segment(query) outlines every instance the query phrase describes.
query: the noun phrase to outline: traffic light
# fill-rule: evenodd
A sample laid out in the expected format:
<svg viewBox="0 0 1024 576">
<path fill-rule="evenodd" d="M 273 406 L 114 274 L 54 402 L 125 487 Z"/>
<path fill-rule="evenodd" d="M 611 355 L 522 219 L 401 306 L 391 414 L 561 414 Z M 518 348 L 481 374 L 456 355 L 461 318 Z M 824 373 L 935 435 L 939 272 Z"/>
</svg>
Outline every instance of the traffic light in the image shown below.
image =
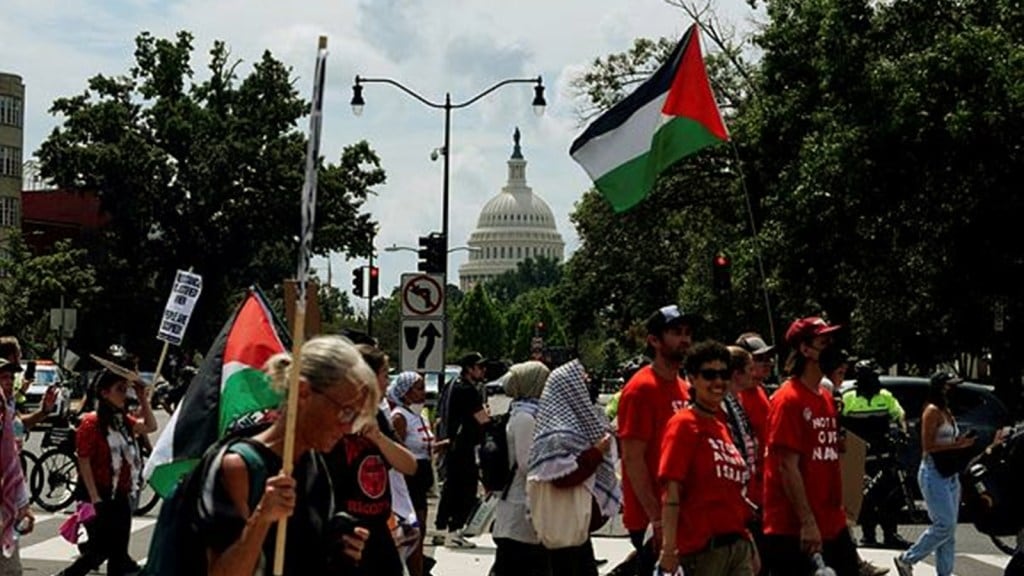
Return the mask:
<svg viewBox="0 0 1024 576">
<path fill-rule="evenodd" d="M 419 248 L 418 253 L 420 260 L 418 264 L 418 270 L 422 272 L 433 273 L 444 273 L 446 269 L 447 257 L 445 235 L 436 232 L 424 237 L 419 238 Z"/>
<path fill-rule="evenodd" d="M 367 297 L 372 298 L 376 297 L 379 293 L 379 268 L 375 266 L 372 266 L 368 268 L 369 270 L 369 291 Z"/>
<path fill-rule="evenodd" d="M 352 277 L 353 295 L 356 297 L 364 297 L 364 287 L 365 267 L 361 266 L 352 270 Z"/>
<path fill-rule="evenodd" d="M 546 336 L 546 324 L 542 321 L 540 321 L 535 324 L 535 336 L 542 338 Z"/>
<path fill-rule="evenodd" d="M 716 292 L 727 292 L 731 290 L 731 263 L 728 257 L 721 253 L 717 253 L 712 260 L 712 271 L 713 287 Z"/>
</svg>

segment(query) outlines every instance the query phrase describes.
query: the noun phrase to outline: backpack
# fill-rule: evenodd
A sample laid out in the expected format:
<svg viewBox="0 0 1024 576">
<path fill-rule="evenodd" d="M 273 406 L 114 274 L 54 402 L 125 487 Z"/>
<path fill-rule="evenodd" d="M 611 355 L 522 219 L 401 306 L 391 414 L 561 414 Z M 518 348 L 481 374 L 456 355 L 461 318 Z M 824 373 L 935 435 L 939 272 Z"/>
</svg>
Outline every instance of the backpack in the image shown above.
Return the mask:
<svg viewBox="0 0 1024 576">
<path fill-rule="evenodd" d="M 509 465 L 510 458 L 509 447 L 506 430 L 510 417 L 510 412 L 491 417 L 490 422 L 483 427 L 481 444 L 478 450 L 478 454 L 481 482 L 486 490 L 490 492 L 506 492 L 514 477 L 518 465 Z"/>
<path fill-rule="evenodd" d="M 268 476 L 266 467 L 256 442 L 247 438 L 231 437 L 222 440 L 208 449 L 195 467 L 181 479 L 165 500 L 161 508 L 150 544 L 147 560 L 141 576 L 174 576 L 186 574 L 193 576 L 203 576 L 207 574 L 207 561 L 206 544 L 200 533 L 200 503 L 204 481 L 211 469 L 217 466 L 229 450 L 243 458 L 249 473 L 249 508 L 254 509 L 262 497 L 266 480 Z"/>
</svg>

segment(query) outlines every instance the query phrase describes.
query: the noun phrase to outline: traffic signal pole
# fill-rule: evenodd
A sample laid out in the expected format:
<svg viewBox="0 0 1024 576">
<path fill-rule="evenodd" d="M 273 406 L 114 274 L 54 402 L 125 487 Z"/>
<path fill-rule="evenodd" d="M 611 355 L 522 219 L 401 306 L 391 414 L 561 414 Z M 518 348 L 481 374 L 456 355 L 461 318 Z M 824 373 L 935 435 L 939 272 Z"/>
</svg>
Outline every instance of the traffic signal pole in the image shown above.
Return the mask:
<svg viewBox="0 0 1024 576">
<path fill-rule="evenodd" d="M 368 287 L 367 298 L 367 335 L 372 338 L 373 334 L 373 312 L 372 308 L 373 298 L 375 296 L 374 289 L 375 272 L 374 265 L 374 253 L 375 251 L 371 241 L 371 248 L 369 256 L 369 266 L 367 269 L 370 275 L 370 286 Z"/>
</svg>

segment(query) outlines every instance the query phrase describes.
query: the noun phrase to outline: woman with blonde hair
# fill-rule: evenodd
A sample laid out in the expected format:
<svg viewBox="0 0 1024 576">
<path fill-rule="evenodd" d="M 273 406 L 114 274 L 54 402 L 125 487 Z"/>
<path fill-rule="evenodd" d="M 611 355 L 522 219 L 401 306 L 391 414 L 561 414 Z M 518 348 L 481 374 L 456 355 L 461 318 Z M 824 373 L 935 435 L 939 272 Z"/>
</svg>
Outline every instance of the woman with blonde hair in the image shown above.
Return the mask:
<svg viewBox="0 0 1024 576">
<path fill-rule="evenodd" d="M 501 495 L 496 507 L 494 527 L 492 533 L 497 548 L 491 576 L 543 576 L 549 573 L 547 550 L 541 545 L 528 515 L 526 489 L 530 453 L 533 441 L 540 398 L 550 371 L 542 362 L 529 361 L 511 366 L 505 378 L 504 387 L 506 395 L 512 399 L 509 409 L 509 417 L 506 428 L 510 468 L 513 472 L 511 483 Z"/>
<path fill-rule="evenodd" d="M 273 566 L 277 523 L 284 520 L 288 524 L 285 569 L 286 575 L 336 573 L 341 565 L 357 562 L 369 533 L 363 528 L 337 533 L 330 532 L 335 511 L 331 482 L 321 453 L 329 452 L 344 435 L 359 429 L 375 416 L 379 400 L 375 375 L 352 344 L 337 336 L 320 336 L 303 344 L 299 366 L 298 407 L 295 424 L 294 466 L 292 476 L 281 474 L 286 422 L 285 414 L 257 433 L 230 443 L 223 458 L 206 473 L 200 508 L 201 533 L 207 543 L 208 574 L 215 575 L 251 575 Z M 268 361 L 266 369 L 275 388 L 285 390 L 290 370 L 296 369 L 290 354 L 277 354 Z M 262 490 L 250 490 L 251 477 L 266 477 Z"/>
</svg>

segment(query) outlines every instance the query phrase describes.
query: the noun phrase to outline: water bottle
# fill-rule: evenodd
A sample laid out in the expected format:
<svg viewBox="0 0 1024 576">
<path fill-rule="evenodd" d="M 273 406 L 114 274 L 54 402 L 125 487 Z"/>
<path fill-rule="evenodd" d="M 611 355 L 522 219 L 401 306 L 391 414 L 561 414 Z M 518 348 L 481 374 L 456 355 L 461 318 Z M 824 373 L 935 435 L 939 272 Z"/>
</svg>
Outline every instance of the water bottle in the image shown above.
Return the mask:
<svg viewBox="0 0 1024 576">
<path fill-rule="evenodd" d="M 836 572 L 831 568 L 825 564 L 824 560 L 821 553 L 815 553 L 812 558 L 816 569 L 813 576 L 837 576 Z"/>
</svg>

